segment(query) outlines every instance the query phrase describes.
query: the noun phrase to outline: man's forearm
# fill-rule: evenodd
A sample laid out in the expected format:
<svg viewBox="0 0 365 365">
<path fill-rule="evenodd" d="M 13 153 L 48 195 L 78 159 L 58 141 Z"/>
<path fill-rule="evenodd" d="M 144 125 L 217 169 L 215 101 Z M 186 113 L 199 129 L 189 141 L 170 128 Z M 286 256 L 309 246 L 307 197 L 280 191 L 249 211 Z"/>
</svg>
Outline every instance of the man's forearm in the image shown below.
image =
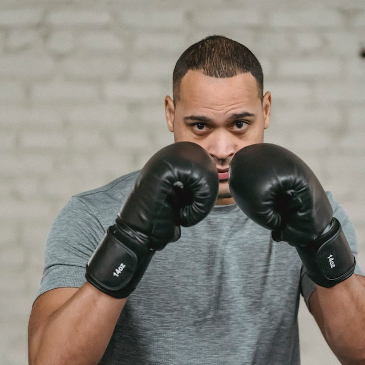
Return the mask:
<svg viewBox="0 0 365 365">
<path fill-rule="evenodd" d="M 34 305 L 39 307 L 33 309 L 29 324 L 29 361 L 30 365 L 41 364 L 53 365 L 70 364 L 97 364 L 103 355 L 111 337 L 121 312 L 127 299 L 116 299 L 100 292 L 88 283 L 81 287 L 54 312 L 49 311 L 54 305 L 39 298 Z M 53 303 L 57 307 L 58 303 Z"/>
<path fill-rule="evenodd" d="M 328 343 L 343 365 L 344 364 L 365 364 L 365 278 L 357 275 L 352 275 L 350 278 L 329 289 L 318 286 L 316 292 L 321 313 L 322 319 L 320 325 L 322 331 Z M 313 307 L 313 311 L 317 310 Z"/>
</svg>

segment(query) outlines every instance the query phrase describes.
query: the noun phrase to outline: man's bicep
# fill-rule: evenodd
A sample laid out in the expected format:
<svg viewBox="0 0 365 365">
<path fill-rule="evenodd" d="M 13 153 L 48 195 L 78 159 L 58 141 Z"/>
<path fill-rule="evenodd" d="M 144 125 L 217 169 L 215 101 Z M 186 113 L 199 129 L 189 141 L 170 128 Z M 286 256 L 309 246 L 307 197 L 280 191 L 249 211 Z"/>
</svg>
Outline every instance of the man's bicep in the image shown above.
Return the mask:
<svg viewBox="0 0 365 365">
<path fill-rule="evenodd" d="M 30 316 L 28 330 L 29 344 L 31 345 L 32 342 L 42 330 L 51 316 L 55 314 L 57 310 L 63 306 L 79 289 L 77 288 L 58 288 L 46 292 L 39 296 L 35 301 L 32 308 Z"/>
</svg>

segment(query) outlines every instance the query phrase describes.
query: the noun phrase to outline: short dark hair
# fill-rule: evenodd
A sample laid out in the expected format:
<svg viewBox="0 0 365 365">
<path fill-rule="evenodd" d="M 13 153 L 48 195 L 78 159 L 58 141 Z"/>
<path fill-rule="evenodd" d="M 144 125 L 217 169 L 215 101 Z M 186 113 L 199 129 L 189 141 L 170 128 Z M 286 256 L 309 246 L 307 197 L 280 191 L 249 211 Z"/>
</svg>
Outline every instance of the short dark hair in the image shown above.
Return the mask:
<svg viewBox="0 0 365 365">
<path fill-rule="evenodd" d="M 174 101 L 179 99 L 179 95 L 181 80 L 189 70 L 201 70 L 205 75 L 220 78 L 232 77 L 240 73 L 251 73 L 257 81 L 259 96 L 262 101 L 263 95 L 263 72 L 260 63 L 254 54 L 245 46 L 233 40 L 223 36 L 214 35 L 205 38 L 186 49 L 177 61 L 173 73 L 173 95 Z"/>
</svg>

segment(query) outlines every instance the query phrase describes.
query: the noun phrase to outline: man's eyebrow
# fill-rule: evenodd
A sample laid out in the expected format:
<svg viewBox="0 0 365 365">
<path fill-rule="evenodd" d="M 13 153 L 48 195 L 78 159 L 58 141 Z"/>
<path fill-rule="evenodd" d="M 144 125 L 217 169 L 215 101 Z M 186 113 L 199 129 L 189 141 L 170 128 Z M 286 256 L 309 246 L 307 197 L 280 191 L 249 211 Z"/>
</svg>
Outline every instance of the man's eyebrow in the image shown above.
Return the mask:
<svg viewBox="0 0 365 365">
<path fill-rule="evenodd" d="M 240 113 L 234 113 L 230 115 L 230 119 L 237 119 L 249 117 L 253 117 L 256 115 L 253 113 L 247 112 L 244 112 Z"/>
<path fill-rule="evenodd" d="M 198 115 L 191 115 L 184 117 L 184 119 L 185 122 L 193 121 L 201 123 L 206 123 L 211 122 L 211 119 L 209 117 Z M 229 119 L 232 120 L 250 117 L 255 117 L 255 115 L 256 114 L 245 111 L 246 112 L 238 113 L 234 113 L 229 115 Z"/>
<path fill-rule="evenodd" d="M 191 121 L 203 122 L 207 122 L 211 121 L 211 119 L 205 116 L 193 115 L 188 116 L 184 117 L 184 121 L 186 122 Z"/>
</svg>

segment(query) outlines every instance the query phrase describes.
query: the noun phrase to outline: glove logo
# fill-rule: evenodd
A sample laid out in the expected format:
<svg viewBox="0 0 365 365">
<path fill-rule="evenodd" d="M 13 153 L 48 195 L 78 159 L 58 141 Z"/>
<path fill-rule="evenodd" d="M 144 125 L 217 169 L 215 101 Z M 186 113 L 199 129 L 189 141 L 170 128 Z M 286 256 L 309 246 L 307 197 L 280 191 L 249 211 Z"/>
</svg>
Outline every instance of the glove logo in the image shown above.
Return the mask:
<svg viewBox="0 0 365 365">
<path fill-rule="evenodd" d="M 126 266 L 125 264 L 121 263 L 117 269 L 115 269 L 114 273 L 113 271 L 113 276 L 118 277 L 120 277 L 118 276 L 122 273 Z"/>
<path fill-rule="evenodd" d="M 331 269 L 336 267 L 335 266 L 334 258 L 332 254 L 331 254 L 327 257 L 330 265 Z"/>
</svg>

